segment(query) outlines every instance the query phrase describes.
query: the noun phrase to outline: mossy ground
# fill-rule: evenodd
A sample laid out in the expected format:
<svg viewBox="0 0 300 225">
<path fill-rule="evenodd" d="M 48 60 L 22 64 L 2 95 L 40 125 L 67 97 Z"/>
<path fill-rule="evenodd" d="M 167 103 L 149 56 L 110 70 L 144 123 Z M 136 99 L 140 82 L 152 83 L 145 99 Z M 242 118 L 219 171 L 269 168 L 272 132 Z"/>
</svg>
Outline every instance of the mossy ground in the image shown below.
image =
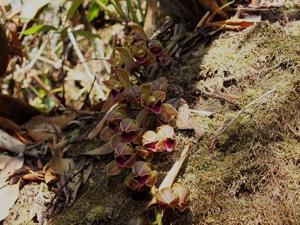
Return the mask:
<svg viewBox="0 0 300 225">
<path fill-rule="evenodd" d="M 172 89 L 185 98 L 197 109 L 213 111 L 216 115 L 212 118 L 194 116 L 193 121 L 206 130 L 205 136 L 199 141 L 188 132 L 182 132 L 178 134 L 180 140 L 179 149 L 186 144 L 191 144 L 190 155 L 180 174 L 179 179 L 186 183 L 191 191 L 191 210 L 182 214 L 172 211 L 166 213 L 164 224 L 231 224 L 272 224 L 277 225 L 300 224 L 300 145 L 299 140 L 300 106 L 300 42 L 299 38 L 287 36 L 283 28 L 277 24 L 270 24 L 265 22 L 240 32 L 225 32 L 203 50 L 202 55 L 189 59 L 182 58 L 184 65 L 175 65 L 167 75 L 172 85 Z M 136 196 L 126 190 L 122 182 L 123 176 L 110 178 L 105 175 L 104 162 L 99 164 L 88 185 L 82 191 L 75 204 L 64 211 L 54 219 L 53 224 L 127 224 L 129 218 L 142 212 L 149 197 Z M 236 83 L 226 88 L 217 86 L 221 91 L 225 91 L 238 97 L 238 106 L 242 109 L 249 103 L 270 90 L 276 88 L 273 92 L 249 108 L 223 133 L 213 143 L 209 139 L 221 129 L 238 112 L 236 106 L 216 99 L 204 98 L 194 94 L 198 84 L 211 84 L 209 81 L 219 77 L 223 79 L 229 76 L 235 77 Z M 160 179 L 168 171 L 177 154 L 171 156 L 161 155 L 153 167 L 160 170 Z"/>
</svg>

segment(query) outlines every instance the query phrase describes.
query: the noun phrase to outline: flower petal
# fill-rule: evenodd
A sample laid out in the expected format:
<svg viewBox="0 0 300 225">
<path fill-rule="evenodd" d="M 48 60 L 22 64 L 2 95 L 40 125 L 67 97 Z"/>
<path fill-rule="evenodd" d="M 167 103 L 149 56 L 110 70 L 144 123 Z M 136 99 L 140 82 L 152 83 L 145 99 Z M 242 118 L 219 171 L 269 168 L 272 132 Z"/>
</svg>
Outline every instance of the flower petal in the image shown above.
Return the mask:
<svg viewBox="0 0 300 225">
<path fill-rule="evenodd" d="M 132 168 L 132 172 L 135 177 L 143 177 L 143 176 L 151 174 L 152 171 L 148 164 L 149 163 L 147 163 L 143 161 L 137 161 L 137 162 L 133 164 Z"/>
<path fill-rule="evenodd" d="M 174 208 L 177 206 L 178 206 L 179 201 L 179 197 L 177 193 L 170 187 L 166 187 L 159 191 L 155 196 L 157 200 L 157 204 L 158 204 L 163 207 L 167 207 Z"/>
<path fill-rule="evenodd" d="M 160 120 L 164 122 L 165 123 L 167 123 L 175 119 L 177 115 L 177 111 L 176 110 L 171 104 L 165 103 L 163 105 L 162 103 L 161 111 L 159 115 Z"/>
<path fill-rule="evenodd" d="M 111 176 L 118 175 L 121 171 L 121 169 L 117 164 L 115 160 L 111 161 L 106 167 L 106 171 L 109 176 Z"/>
<path fill-rule="evenodd" d="M 111 127 L 105 126 L 101 132 L 100 137 L 100 138 L 102 141 L 106 141 L 110 140 L 110 139 L 114 133 L 114 131 L 109 128 Z"/>
<path fill-rule="evenodd" d="M 152 153 L 152 151 L 150 151 L 144 147 L 142 146 L 137 146 L 136 149 L 137 156 L 143 159 L 147 159 Z"/>
</svg>

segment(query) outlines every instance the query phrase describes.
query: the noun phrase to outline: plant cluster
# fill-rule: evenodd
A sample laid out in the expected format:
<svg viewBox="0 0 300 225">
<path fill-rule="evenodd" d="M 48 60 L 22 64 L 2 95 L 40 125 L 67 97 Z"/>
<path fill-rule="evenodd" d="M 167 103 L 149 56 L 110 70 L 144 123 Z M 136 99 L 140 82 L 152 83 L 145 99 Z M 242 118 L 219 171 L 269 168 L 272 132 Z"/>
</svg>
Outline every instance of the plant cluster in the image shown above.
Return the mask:
<svg viewBox="0 0 300 225">
<path fill-rule="evenodd" d="M 125 182 L 126 186 L 133 190 L 138 192 L 148 190 L 155 186 L 157 179 L 157 172 L 151 169 L 149 162 L 153 153 L 167 152 L 171 152 L 175 150 L 176 146 L 176 138 L 174 130 L 176 123 L 177 111 L 172 105 L 166 102 L 166 95 L 168 84 L 167 78 L 161 77 L 151 82 L 141 83 L 131 78 L 136 76 L 136 71 L 142 71 L 154 63 L 158 63 L 163 64 L 168 57 L 161 44 L 157 41 L 149 41 L 146 36 L 142 28 L 134 25 L 128 39 L 129 47 L 123 48 L 117 48 L 115 53 L 111 60 L 112 66 L 112 72 L 109 80 L 103 82 L 110 90 L 108 98 L 104 103 L 102 110 L 107 112 L 104 127 L 101 132 L 100 137 L 101 141 L 107 141 L 114 150 L 114 160 L 107 165 L 107 173 L 110 175 L 117 175 L 123 170 L 127 169 L 131 170 L 130 174 L 126 177 Z M 158 201 L 155 204 L 166 207 L 185 209 L 187 201 L 187 192 L 184 186 L 178 184 L 171 188 L 171 187 L 158 192 L 155 197 Z M 174 198 L 170 203 L 169 199 L 170 192 Z"/>
</svg>

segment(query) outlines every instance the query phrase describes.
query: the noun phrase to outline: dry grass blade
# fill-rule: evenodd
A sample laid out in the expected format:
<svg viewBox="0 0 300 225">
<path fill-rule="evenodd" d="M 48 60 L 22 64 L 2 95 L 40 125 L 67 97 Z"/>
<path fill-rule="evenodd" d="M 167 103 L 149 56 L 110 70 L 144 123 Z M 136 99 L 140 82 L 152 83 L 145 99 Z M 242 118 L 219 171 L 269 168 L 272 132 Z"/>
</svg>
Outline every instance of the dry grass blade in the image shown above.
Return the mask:
<svg viewBox="0 0 300 225">
<path fill-rule="evenodd" d="M 144 26 L 144 31 L 149 39 L 154 32 L 156 27 L 156 18 L 157 4 L 157 0 L 150 0 L 148 4 Z"/>
<path fill-rule="evenodd" d="M 94 139 L 96 136 L 100 134 L 105 125 L 105 123 L 107 119 L 108 114 L 116 107 L 117 107 L 118 104 L 114 104 L 116 105 L 113 105 L 109 111 L 107 112 L 106 113 L 96 126 L 93 130 L 89 133 L 87 138 L 90 140 Z"/>
<path fill-rule="evenodd" d="M 187 145 L 181 153 L 180 156 L 173 165 L 171 169 L 170 169 L 168 173 L 160 185 L 158 189 L 161 190 L 164 188 L 169 187 L 171 187 L 175 180 L 185 160 L 187 156 L 187 153 L 189 149 L 189 145 L 188 147 Z"/>
<path fill-rule="evenodd" d="M 84 155 L 91 155 L 89 156 L 96 155 L 106 155 L 111 153 L 115 150 L 114 149 L 110 142 L 107 142 L 107 143 L 99 147 L 85 153 Z"/>
<path fill-rule="evenodd" d="M 73 34 L 71 30 L 69 28 L 68 30 L 68 36 L 71 42 L 78 57 L 83 66 L 84 69 L 91 83 L 93 83 L 94 79 L 95 79 L 95 75 L 93 74 L 92 73 L 88 65 L 87 64 L 85 59 L 81 51 Z M 105 99 L 105 95 L 102 87 L 97 83 L 95 85 L 96 90 L 100 93 L 99 94 L 100 99 Z"/>
</svg>

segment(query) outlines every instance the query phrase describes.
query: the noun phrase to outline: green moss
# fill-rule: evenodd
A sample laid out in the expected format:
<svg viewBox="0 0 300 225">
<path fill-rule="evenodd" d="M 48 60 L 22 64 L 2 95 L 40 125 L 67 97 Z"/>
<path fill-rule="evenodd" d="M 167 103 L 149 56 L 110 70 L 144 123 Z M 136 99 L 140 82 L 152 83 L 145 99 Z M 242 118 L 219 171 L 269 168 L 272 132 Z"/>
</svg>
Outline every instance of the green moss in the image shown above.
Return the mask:
<svg viewBox="0 0 300 225">
<path fill-rule="evenodd" d="M 298 41 L 290 37 L 287 37 L 278 25 L 263 24 L 240 33 L 229 33 L 213 43 L 210 50 L 201 62 L 201 67 L 210 76 L 217 76 L 229 72 L 239 78 L 239 89 L 235 89 L 235 93 L 239 98 L 242 108 L 272 88 L 276 88 L 276 92 L 251 107 L 236 120 L 228 130 L 219 136 L 217 140 L 219 145 L 211 151 L 209 143 L 203 150 L 203 144 L 199 142 L 199 151 L 191 157 L 185 173 L 185 182 L 189 183 L 192 193 L 193 224 L 300 224 L 300 193 L 297 185 L 300 181 L 300 170 L 298 165 L 300 161 L 300 145 L 297 137 L 289 131 L 288 126 L 297 127 L 300 120 L 300 88 L 299 72 L 300 55 L 294 53 L 300 50 Z M 219 112 L 223 120 L 213 120 L 220 129 L 238 113 L 225 106 L 218 106 L 214 103 L 215 111 Z M 244 36 L 248 38 L 240 46 L 237 42 Z M 202 108 L 208 108 L 207 102 L 198 105 Z M 215 74 L 208 71 L 217 71 Z M 224 57 L 230 59 L 224 61 Z"/>
</svg>

